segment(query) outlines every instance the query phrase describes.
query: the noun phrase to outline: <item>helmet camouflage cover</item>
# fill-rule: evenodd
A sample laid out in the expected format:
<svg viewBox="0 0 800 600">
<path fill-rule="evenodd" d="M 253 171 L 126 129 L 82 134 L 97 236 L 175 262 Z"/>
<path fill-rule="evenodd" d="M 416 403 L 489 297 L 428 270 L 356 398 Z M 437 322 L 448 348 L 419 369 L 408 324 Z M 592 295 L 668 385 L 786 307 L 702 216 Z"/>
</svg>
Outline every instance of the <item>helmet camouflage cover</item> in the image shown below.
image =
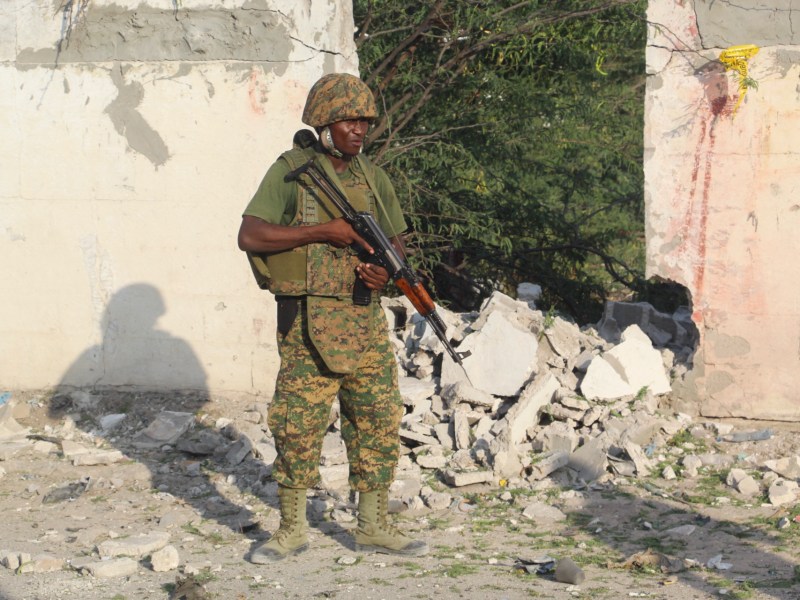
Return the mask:
<svg viewBox="0 0 800 600">
<path fill-rule="evenodd" d="M 353 75 L 341 73 L 336 73 L 323 76 L 314 84 L 309 92 L 302 117 L 302 122 L 312 127 L 322 127 L 338 121 L 360 118 L 373 119 L 377 116 L 377 109 L 372 92 L 361 79 Z"/>
</svg>

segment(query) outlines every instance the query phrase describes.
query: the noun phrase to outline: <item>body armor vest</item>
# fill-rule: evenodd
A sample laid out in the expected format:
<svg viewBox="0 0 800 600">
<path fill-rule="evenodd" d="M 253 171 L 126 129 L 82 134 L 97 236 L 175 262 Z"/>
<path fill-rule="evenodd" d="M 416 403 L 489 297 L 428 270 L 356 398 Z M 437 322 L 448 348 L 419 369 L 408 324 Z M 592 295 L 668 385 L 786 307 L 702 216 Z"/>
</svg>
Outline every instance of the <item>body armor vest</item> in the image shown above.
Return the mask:
<svg viewBox="0 0 800 600">
<path fill-rule="evenodd" d="M 326 243 L 314 243 L 289 250 L 270 254 L 247 253 L 250 263 L 259 286 L 277 295 L 299 296 L 306 295 L 345 298 L 351 298 L 356 278 L 355 268 L 361 261 L 353 248 L 338 248 Z M 364 157 L 356 156 L 352 167 L 352 178 L 347 181 L 348 185 L 342 185 L 329 162 L 324 158 L 318 163 L 346 194 L 350 202 L 357 211 L 376 212 L 376 201 L 380 203 L 372 172 L 375 167 Z M 319 224 L 341 216 L 338 210 L 306 176 L 302 176 L 296 184 L 298 191 L 295 214 L 289 226 L 298 226 Z M 282 154 L 279 160 L 285 160 L 292 170 L 300 166 L 317 153 L 312 148 L 302 149 L 295 148 Z"/>
</svg>

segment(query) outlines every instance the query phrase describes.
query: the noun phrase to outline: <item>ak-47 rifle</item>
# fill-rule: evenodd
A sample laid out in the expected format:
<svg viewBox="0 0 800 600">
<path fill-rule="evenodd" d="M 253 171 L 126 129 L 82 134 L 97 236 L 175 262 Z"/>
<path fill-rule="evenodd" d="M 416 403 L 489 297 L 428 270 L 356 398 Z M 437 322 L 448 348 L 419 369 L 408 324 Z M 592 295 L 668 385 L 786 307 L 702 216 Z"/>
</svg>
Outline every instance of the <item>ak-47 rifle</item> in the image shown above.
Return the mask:
<svg viewBox="0 0 800 600">
<path fill-rule="evenodd" d="M 306 174 L 323 194 L 332 202 L 351 226 L 374 250 L 373 254 L 365 255 L 364 250 L 360 248 L 363 261 L 384 267 L 399 289 L 411 302 L 414 307 L 429 324 L 454 361 L 463 366 L 462 359 L 469 356 L 469 352 L 457 352 L 447 338 L 445 324 L 436 310 L 435 304 L 409 264 L 397 251 L 372 215 L 367 212 L 356 211 L 347 198 L 325 172 L 316 164 L 315 157 L 308 161 L 285 176 L 286 182 L 298 179 L 301 175 Z M 361 279 L 357 278 L 353 293 L 353 302 L 357 305 L 367 305 L 371 300 L 371 291 Z"/>
</svg>

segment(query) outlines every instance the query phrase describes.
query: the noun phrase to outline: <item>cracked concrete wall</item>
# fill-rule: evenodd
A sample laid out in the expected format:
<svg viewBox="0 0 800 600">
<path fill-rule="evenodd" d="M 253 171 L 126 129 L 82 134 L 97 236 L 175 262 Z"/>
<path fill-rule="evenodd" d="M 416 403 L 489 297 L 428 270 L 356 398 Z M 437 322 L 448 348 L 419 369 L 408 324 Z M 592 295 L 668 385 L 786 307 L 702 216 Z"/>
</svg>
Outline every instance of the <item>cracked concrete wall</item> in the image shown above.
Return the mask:
<svg viewBox="0 0 800 600">
<path fill-rule="evenodd" d="M 269 294 L 258 290 L 235 240 L 241 213 L 270 163 L 291 143 L 309 86 L 325 72 L 358 72 L 350 0 L 323 2 L 308 0 L 216 0 L 177 4 L 172 0 L 3 0 L 0 7 L 0 268 L 6 279 L 0 302 L 0 387 L 31 389 L 61 384 L 208 389 L 213 392 L 270 394 L 278 364 L 274 338 L 274 304 Z"/>
<path fill-rule="evenodd" d="M 645 182 L 648 275 L 666 278 L 686 286 L 692 296 L 693 317 L 702 336 L 691 374 L 679 391 L 683 399 L 695 403 L 702 415 L 743 417 L 795 421 L 800 418 L 800 270 L 795 263 L 800 253 L 800 199 L 797 139 L 800 134 L 800 14 L 791 1 L 750 2 L 651 0 L 648 9 L 647 86 L 645 128 Z M 739 61 L 732 61 L 724 51 L 738 45 Z M 745 74 L 757 85 L 740 86 Z"/>
</svg>

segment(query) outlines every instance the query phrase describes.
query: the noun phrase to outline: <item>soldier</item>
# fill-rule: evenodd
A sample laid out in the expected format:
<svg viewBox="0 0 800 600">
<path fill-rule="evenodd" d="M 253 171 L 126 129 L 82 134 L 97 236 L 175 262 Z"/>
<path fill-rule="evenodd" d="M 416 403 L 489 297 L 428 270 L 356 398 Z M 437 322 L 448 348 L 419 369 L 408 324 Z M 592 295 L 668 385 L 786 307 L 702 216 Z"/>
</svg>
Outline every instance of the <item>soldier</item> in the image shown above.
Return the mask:
<svg viewBox="0 0 800 600">
<path fill-rule="evenodd" d="M 371 90 L 357 76 L 330 73 L 317 81 L 310 90 L 301 120 L 315 129 L 318 139 L 306 129 L 297 133 L 294 148 L 282 154 L 269 170 L 245 211 L 238 236 L 239 248 L 246 251 L 258 283 L 274 293 L 278 304 L 277 337 L 281 365 L 267 419 L 278 450 L 272 473 L 277 482 L 282 524 L 272 537 L 251 552 L 250 561 L 263 565 L 307 549 L 306 490 L 319 482 L 319 463 L 333 398 L 339 396 L 342 434 L 350 463 L 349 484 L 358 494 L 358 523 L 355 533 L 356 550 L 417 556 L 428 552 L 427 543 L 407 537 L 387 522 L 388 489 L 394 477 L 399 451 L 399 425 L 404 410 L 397 383 L 397 368 L 378 294 L 388 281 L 388 273 L 381 267 L 361 261 L 353 247 L 357 245 L 372 253 L 372 248 L 352 228 L 309 179 L 285 181 L 285 175 L 312 158 L 344 192 L 357 210 L 371 211 L 395 247 L 402 253 L 402 234 L 407 226 L 387 174 L 361 154 L 363 142 L 377 109 Z M 366 306 L 353 305 L 352 294 L 357 277 L 372 291 L 372 301 Z"/>
</svg>

